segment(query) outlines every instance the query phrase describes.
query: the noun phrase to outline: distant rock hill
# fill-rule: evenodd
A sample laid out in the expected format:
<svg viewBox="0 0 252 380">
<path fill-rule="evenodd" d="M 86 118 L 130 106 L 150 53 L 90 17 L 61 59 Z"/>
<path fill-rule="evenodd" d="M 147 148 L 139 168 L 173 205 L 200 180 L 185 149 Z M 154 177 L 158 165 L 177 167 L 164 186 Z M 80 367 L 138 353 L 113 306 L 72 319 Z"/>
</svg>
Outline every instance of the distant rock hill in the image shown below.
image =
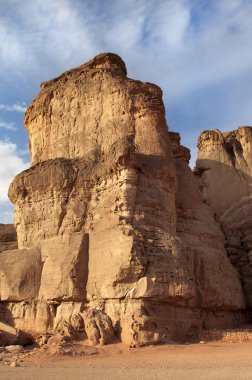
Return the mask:
<svg viewBox="0 0 252 380">
<path fill-rule="evenodd" d="M 10 224 L 0 224 L 0 252 L 7 250 L 10 250 L 18 248 L 17 247 L 17 238 L 16 231 L 14 226 Z"/>
<path fill-rule="evenodd" d="M 244 128 L 230 134 L 213 131 L 204 132 L 199 139 L 199 158 L 195 175 L 188 165 L 191 151 L 180 145 L 180 134 L 168 131 L 161 89 L 156 85 L 128 79 L 126 67 L 120 56 L 108 53 L 99 55 L 85 64 L 43 84 L 39 94 L 26 111 L 25 125 L 29 134 L 32 167 L 15 177 L 9 189 L 9 196 L 15 206 L 15 222 L 19 249 L 0 252 L 0 296 L 3 322 L 33 334 L 60 331 L 66 334 L 77 334 L 84 330 L 93 344 L 112 342 L 115 336 L 130 346 L 185 340 L 199 337 L 201 329 L 236 327 L 246 319 L 246 305 L 250 308 L 250 243 L 251 213 L 246 214 L 251 192 L 251 127 Z M 244 205 L 244 214 L 239 215 Z"/>
</svg>

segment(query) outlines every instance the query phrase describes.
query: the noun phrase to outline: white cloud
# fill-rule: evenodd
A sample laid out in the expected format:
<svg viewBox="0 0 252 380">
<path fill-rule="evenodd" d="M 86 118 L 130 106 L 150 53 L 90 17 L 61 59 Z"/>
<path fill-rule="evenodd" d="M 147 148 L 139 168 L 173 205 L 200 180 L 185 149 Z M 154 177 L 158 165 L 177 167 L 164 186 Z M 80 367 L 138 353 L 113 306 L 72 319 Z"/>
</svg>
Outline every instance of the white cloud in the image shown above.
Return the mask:
<svg viewBox="0 0 252 380">
<path fill-rule="evenodd" d="M 0 201 L 0 205 L 1 213 L 0 215 L 1 223 L 13 223 L 14 221 L 14 212 L 13 214 L 14 209 L 13 205 L 9 202 L 8 201 L 4 202 L 5 201 Z"/>
<path fill-rule="evenodd" d="M 25 78 L 27 79 L 26 85 L 30 84 L 30 80 L 42 81 L 57 73 L 59 74 L 62 69 L 65 70 L 77 63 L 81 63 L 92 55 L 96 53 L 96 42 L 90 30 L 93 26 L 93 16 L 88 6 L 75 1 L 65 0 L 36 0 L 32 1 L 26 0 L 22 1 L 22 4 L 17 0 L 10 2 L 6 0 L 5 12 L 1 12 L 0 19 L 0 72 L 3 79 L 7 82 L 12 79 L 8 74 L 15 71 L 15 75 L 20 81 Z"/>
<path fill-rule="evenodd" d="M 0 66 L 1 86 L 4 95 L 6 86 L 11 92 L 13 85 L 17 84 L 26 91 L 30 91 L 28 97 L 34 96 L 39 83 L 60 74 L 64 71 L 84 62 L 100 52 L 111 51 L 119 54 L 125 60 L 130 77 L 156 83 L 162 87 L 167 106 L 169 124 L 169 108 L 181 109 L 180 113 L 183 113 L 184 102 L 193 97 L 197 91 L 201 91 L 217 84 L 225 87 L 227 82 L 235 83 L 236 95 L 229 99 L 230 93 L 234 93 L 232 86 L 228 87 L 229 94 L 222 91 L 226 100 L 218 110 L 218 114 L 211 117 L 202 111 L 197 128 L 213 127 L 228 127 L 232 120 L 239 124 L 239 120 L 251 120 L 252 98 L 242 96 L 242 89 L 252 76 L 252 2 L 248 0 L 214 0 L 210 1 L 194 0 L 112 0 L 101 1 L 97 0 L 22 0 L 2 0 L 0 18 Z M 182 124 L 172 126 L 185 133 L 185 141 L 191 147 L 195 147 L 198 131 L 192 123 L 188 129 L 185 116 Z M 12 105 L 0 104 L 0 110 L 25 112 L 26 105 L 16 103 Z M 190 107 L 187 111 L 188 115 L 195 113 L 196 103 L 192 102 Z M 204 111 L 209 108 L 208 102 L 214 103 L 213 98 L 206 98 L 206 107 L 201 106 Z M 15 155 L 20 159 L 21 155 L 16 150 Z M 192 153 L 195 160 L 195 148 Z"/>
<path fill-rule="evenodd" d="M 22 41 L 17 34 L 17 30 L 12 28 L 11 23 L 6 20 L 2 17 L 0 19 L 0 59 L 3 70 L 7 69 L 13 66 L 18 62 L 23 62 L 25 54 L 23 45 Z"/>
<path fill-rule="evenodd" d="M 16 144 L 15 144 L 8 140 L 0 140 L 0 162 L 2 163 L 0 166 L 0 202 L 5 202 L 9 200 L 7 195 L 9 186 L 15 175 L 26 169 L 28 166 L 28 162 L 25 162 L 19 154 Z"/>
<path fill-rule="evenodd" d="M 95 54 L 104 51 L 114 51 L 122 55 L 128 65 L 130 76 L 159 83 L 170 101 L 174 101 L 178 98 L 208 85 L 236 75 L 251 68 L 252 64 L 252 53 L 250 48 L 252 37 L 252 3 L 248 0 L 215 0 L 203 4 L 201 0 L 158 0 L 154 2 L 147 0 L 140 0 L 136 2 L 132 0 L 109 0 L 104 3 L 99 1 L 47 0 L 21 1 L 13 0 L 10 4 L 6 1 L 6 10 L 0 18 L 2 29 L 0 45 L 3 51 L 0 59 L 3 77 L 11 70 L 16 70 L 15 75 L 20 77 L 25 74 L 26 78 L 36 77 L 40 81 L 60 73 L 66 69 L 79 64 L 90 58 Z M 15 13 L 15 18 L 11 18 L 11 13 Z"/>
<path fill-rule="evenodd" d="M 25 112 L 27 107 L 26 106 L 24 103 L 18 104 L 20 103 L 10 104 L 12 105 L 4 104 L 0 103 L 0 110 L 5 111 L 12 112 L 14 111 L 23 113 Z"/>
<path fill-rule="evenodd" d="M 1 161 L 0 170 L 0 211 L 1 209 L 0 219 L 2 223 L 13 223 L 13 206 L 10 202 L 8 196 L 8 189 L 10 184 L 15 176 L 15 175 L 19 173 L 27 168 L 29 164 L 22 158 L 15 144 L 8 140 L 0 140 L 0 163 Z"/>
<path fill-rule="evenodd" d="M 11 131 L 17 131 L 17 129 L 13 122 L 6 122 L 2 120 L 0 120 L 0 128 L 1 128 Z"/>
<path fill-rule="evenodd" d="M 23 156 L 28 157 L 29 157 L 30 152 L 29 151 L 29 147 L 27 144 L 24 148 L 18 149 L 18 150 L 17 152 L 19 157 Z"/>
</svg>

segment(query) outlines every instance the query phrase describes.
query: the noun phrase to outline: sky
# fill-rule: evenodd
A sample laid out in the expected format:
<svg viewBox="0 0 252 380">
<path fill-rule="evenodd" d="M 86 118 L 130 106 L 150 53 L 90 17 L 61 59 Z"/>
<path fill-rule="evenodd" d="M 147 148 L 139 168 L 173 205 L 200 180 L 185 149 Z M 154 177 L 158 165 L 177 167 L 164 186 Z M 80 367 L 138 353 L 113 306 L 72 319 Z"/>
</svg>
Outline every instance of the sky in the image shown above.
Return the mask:
<svg viewBox="0 0 252 380">
<path fill-rule="evenodd" d="M 202 130 L 218 128 L 223 131 L 231 130 L 243 125 L 252 125 L 252 0 L 246 0 L 21 0 L 0 0 L 0 223 L 13 223 L 13 209 L 7 195 L 9 185 L 16 174 L 29 167 L 28 137 L 23 122 L 24 113 L 27 106 L 38 95 L 40 83 L 59 75 L 63 72 L 79 65 L 103 52 L 111 52 L 119 54 L 126 63 L 129 77 L 155 83 L 162 88 L 169 129 L 180 133 L 182 137 L 182 144 L 190 148 L 192 156 L 191 165 L 193 167 L 197 153 L 197 139 Z"/>
</svg>

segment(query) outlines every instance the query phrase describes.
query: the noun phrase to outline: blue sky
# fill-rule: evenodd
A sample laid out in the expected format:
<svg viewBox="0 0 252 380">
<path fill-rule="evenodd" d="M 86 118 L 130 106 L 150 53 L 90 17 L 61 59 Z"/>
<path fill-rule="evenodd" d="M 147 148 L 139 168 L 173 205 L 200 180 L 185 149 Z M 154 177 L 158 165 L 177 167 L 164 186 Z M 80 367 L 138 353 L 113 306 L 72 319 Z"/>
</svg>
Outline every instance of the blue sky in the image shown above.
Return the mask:
<svg viewBox="0 0 252 380">
<path fill-rule="evenodd" d="M 233 129 L 240 125 L 252 125 L 252 0 L 72 0 L 0 0 L 0 153 L 0 222 L 13 222 L 13 211 L 7 196 L 9 183 L 15 175 L 29 166 L 28 139 L 23 123 L 24 109 L 38 93 L 40 83 L 54 77 L 71 68 L 79 65 L 101 52 L 109 51 L 119 54 L 126 62 L 129 77 L 158 84 L 163 89 L 167 121 L 170 129 L 181 133 L 183 144 L 191 148 L 193 163 L 197 153 L 197 138 L 202 130 L 217 128 L 223 131 Z"/>
</svg>

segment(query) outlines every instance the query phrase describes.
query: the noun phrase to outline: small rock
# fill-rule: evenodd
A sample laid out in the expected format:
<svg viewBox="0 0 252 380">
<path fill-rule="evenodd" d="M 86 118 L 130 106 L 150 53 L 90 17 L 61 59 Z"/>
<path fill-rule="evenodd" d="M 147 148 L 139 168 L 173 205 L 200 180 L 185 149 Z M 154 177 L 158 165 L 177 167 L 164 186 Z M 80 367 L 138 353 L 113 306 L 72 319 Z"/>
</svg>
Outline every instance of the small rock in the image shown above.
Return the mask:
<svg viewBox="0 0 252 380">
<path fill-rule="evenodd" d="M 49 338 L 47 344 L 50 345 L 56 345 L 63 344 L 67 342 L 70 342 L 71 341 L 70 337 L 62 335 L 59 333 L 58 333 L 54 335 Z"/>
<path fill-rule="evenodd" d="M 11 346 L 7 346 L 6 345 L 5 350 L 11 353 L 20 353 L 24 351 L 24 350 L 23 346 L 19 345 L 9 345 Z"/>
<path fill-rule="evenodd" d="M 14 361 L 14 363 L 13 361 L 10 365 L 10 367 L 20 367 L 20 364 Z"/>
<path fill-rule="evenodd" d="M 47 344 L 48 341 L 52 335 L 50 334 L 44 334 L 42 335 L 41 335 L 36 338 L 36 342 L 39 346 L 43 346 L 43 345 Z"/>
</svg>

